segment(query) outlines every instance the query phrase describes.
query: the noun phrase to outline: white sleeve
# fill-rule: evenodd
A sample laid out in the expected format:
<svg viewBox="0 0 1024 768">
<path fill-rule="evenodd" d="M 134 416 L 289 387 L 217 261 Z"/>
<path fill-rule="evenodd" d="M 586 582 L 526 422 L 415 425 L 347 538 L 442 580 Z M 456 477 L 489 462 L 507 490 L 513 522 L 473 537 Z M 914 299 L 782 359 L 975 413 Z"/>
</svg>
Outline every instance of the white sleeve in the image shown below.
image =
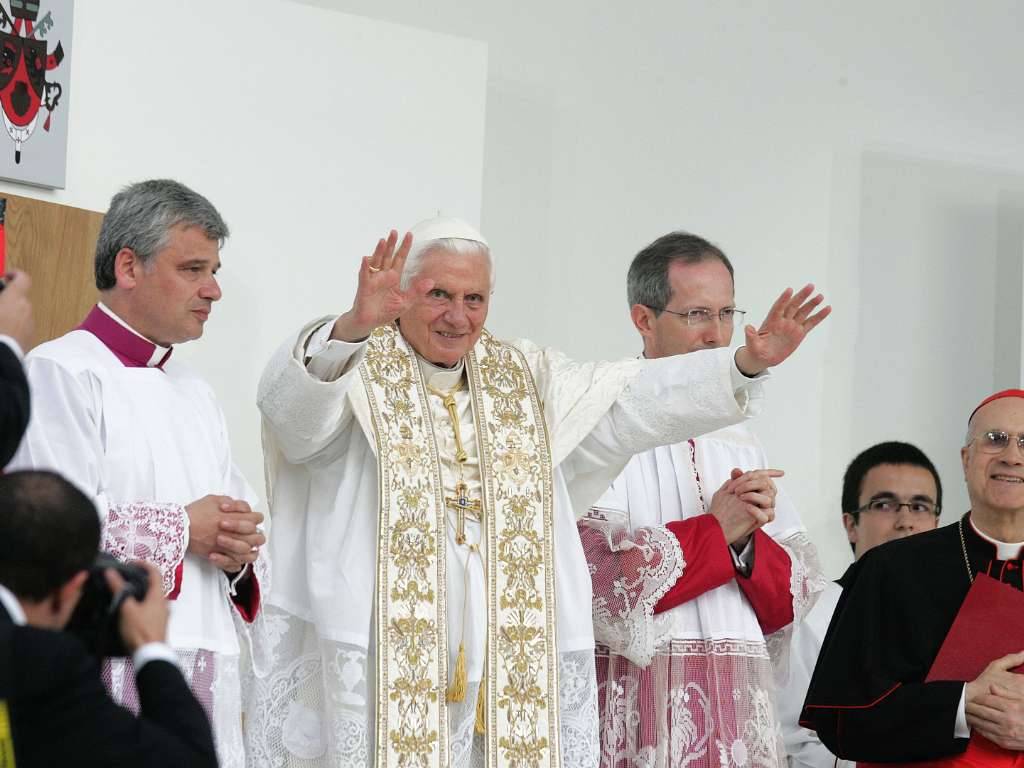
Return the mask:
<svg viewBox="0 0 1024 768">
<path fill-rule="evenodd" d="M 160 660 L 170 663 L 180 670 L 180 665 L 178 657 L 172 649 L 164 643 L 160 642 L 150 642 L 139 647 L 132 655 L 132 661 L 135 674 L 138 674 L 145 665 L 150 662 Z"/>
<path fill-rule="evenodd" d="M 309 339 L 306 348 L 306 369 L 312 375 L 324 382 L 333 381 L 343 375 L 352 360 L 366 346 L 366 340 L 351 342 L 330 339 L 336 319 L 324 323 Z"/>
<path fill-rule="evenodd" d="M 733 350 L 722 348 L 644 361 L 639 371 L 595 428 L 579 445 L 572 459 L 577 470 L 589 463 L 602 464 L 624 463 L 631 456 L 661 445 L 673 444 L 740 422 L 760 412 L 764 398 L 763 383 L 771 376 L 766 372 L 754 377 L 745 377 L 736 367 Z"/>
<path fill-rule="evenodd" d="M 350 388 L 360 382 L 359 368 L 367 343 L 350 344 L 324 340 L 324 332 L 329 336 L 333 318 L 323 318 L 309 324 L 288 339 L 272 356 L 265 369 L 258 387 L 257 402 L 267 428 L 287 460 L 292 463 L 304 463 L 325 449 L 351 421 L 353 414 L 348 398 Z"/>
<path fill-rule="evenodd" d="M 755 537 L 751 535 L 740 552 L 737 552 L 734 547 L 730 546 L 729 550 L 734 566 L 738 572 L 747 575 L 751 572 L 753 562 L 754 550 L 754 541 Z"/>
<path fill-rule="evenodd" d="M 954 738 L 969 738 L 971 734 L 971 730 L 966 719 L 966 684 L 965 684 L 959 701 L 954 730 Z"/>
<path fill-rule="evenodd" d="M 46 469 L 58 472 L 93 500 L 99 514 L 102 529 L 101 548 L 123 561 L 146 559 L 157 565 L 161 572 L 165 595 L 175 596 L 181 585 L 182 563 L 188 544 L 188 516 L 182 505 L 151 500 L 109 498 L 104 455 L 105 450 L 101 429 L 103 417 L 99 382 L 88 371 L 77 376 L 52 359 L 29 356 L 26 361 L 26 369 L 33 395 L 32 410 L 28 431 L 9 469 Z"/>
<path fill-rule="evenodd" d="M 98 381 L 88 372 L 75 376 L 68 369 L 51 359 L 29 356 L 24 363 L 32 394 L 32 409 L 29 425 L 23 440 L 8 469 L 44 469 L 58 472 L 93 500 L 97 507 L 102 524 L 106 523 L 109 500 L 107 496 L 107 480 L 102 460 L 104 449 L 101 433 L 102 416 Z"/>
</svg>

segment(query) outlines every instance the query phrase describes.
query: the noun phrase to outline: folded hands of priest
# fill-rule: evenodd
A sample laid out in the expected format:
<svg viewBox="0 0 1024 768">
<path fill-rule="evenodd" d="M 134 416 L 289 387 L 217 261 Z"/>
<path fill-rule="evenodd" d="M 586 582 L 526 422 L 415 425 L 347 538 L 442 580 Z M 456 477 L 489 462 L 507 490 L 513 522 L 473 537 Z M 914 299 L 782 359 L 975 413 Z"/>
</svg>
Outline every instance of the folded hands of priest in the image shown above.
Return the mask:
<svg viewBox="0 0 1024 768">
<path fill-rule="evenodd" d="M 731 476 L 713 496 L 709 512 L 718 520 L 728 543 L 742 548 L 753 532 L 774 519 L 774 509 L 777 490 L 772 478 L 780 477 L 784 474 L 781 470 L 767 469 L 745 472 L 737 468 L 732 470 Z"/>
<path fill-rule="evenodd" d="M 189 538 L 188 551 L 209 560 L 227 573 L 235 573 L 256 560 L 259 549 L 267 541 L 259 528 L 263 520 L 263 514 L 253 511 L 245 501 L 219 495 L 208 495 L 185 507 L 189 517 Z"/>
</svg>

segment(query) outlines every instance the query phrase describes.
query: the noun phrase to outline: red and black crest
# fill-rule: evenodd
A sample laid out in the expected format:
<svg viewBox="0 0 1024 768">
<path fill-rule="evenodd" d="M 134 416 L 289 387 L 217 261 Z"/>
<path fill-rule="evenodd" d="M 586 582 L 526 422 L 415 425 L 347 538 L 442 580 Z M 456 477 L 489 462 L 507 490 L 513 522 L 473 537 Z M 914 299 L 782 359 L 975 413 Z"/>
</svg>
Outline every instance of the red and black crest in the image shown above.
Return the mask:
<svg viewBox="0 0 1024 768">
<path fill-rule="evenodd" d="M 20 162 L 22 145 L 31 137 L 41 108 L 47 112 L 44 130 L 49 130 L 51 113 L 57 108 L 63 90 L 59 83 L 47 81 L 47 73 L 58 68 L 65 55 L 59 40 L 50 54 L 44 36 L 53 24 L 50 12 L 38 21 L 40 6 L 38 0 L 10 0 L 10 14 L 0 5 L 0 109 L 7 132 L 15 144 L 15 161 Z"/>
</svg>

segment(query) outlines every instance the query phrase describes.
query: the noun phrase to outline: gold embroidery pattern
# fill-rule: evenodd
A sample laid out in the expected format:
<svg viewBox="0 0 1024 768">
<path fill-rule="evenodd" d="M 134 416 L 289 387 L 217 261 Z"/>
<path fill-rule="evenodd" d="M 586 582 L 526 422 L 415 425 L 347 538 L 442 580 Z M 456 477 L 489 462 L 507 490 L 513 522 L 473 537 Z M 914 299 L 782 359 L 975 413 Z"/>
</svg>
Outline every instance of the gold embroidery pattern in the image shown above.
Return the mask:
<svg viewBox="0 0 1024 768">
<path fill-rule="evenodd" d="M 497 342 L 487 334 L 486 338 L 482 337 L 487 356 L 480 362 L 480 370 L 485 393 L 492 399 L 491 409 L 502 425 L 512 427 L 522 427 L 527 417 L 522 403 L 526 399 L 527 391 L 526 380 L 528 373 L 524 373 L 523 367 L 516 358 L 516 350 Z"/>
<path fill-rule="evenodd" d="M 489 614 L 487 668 L 487 768 L 557 768 L 560 764 L 558 738 L 557 666 L 555 641 L 552 501 L 553 488 L 550 449 L 541 407 L 532 375 L 519 351 L 494 339 L 485 331 L 476 352 L 467 357 L 477 430 L 487 517 L 488 605 Z"/>
<path fill-rule="evenodd" d="M 447 639 L 444 597 L 445 571 L 445 528 L 439 467 L 423 386 L 412 353 L 392 325 L 373 331 L 360 370 L 369 401 L 377 448 L 380 513 L 377 590 L 378 657 L 377 676 L 377 764 L 419 768 L 448 765 L 447 711 L 442 689 L 447 677 Z"/>
<path fill-rule="evenodd" d="M 487 759 L 488 768 L 557 768 L 559 763 L 553 557 L 552 476 L 549 441 L 535 384 L 521 353 L 485 334 L 467 362 L 484 493 L 484 516 L 488 566 Z M 378 329 L 371 336 L 361 372 L 370 407 L 377 450 L 380 511 L 377 593 L 378 651 L 377 682 L 377 764 L 417 768 L 439 768 L 448 764 L 448 728 L 444 684 L 448 677 L 445 554 L 444 492 L 424 386 L 413 354 L 394 326 Z"/>
</svg>

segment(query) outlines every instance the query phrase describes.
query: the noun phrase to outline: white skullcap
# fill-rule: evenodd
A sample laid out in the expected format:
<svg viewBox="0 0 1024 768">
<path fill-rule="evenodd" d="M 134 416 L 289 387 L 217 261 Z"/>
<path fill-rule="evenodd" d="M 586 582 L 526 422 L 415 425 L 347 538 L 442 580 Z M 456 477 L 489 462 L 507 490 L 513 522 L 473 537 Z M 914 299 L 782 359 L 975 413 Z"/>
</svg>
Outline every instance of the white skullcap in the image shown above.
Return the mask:
<svg viewBox="0 0 1024 768">
<path fill-rule="evenodd" d="M 440 216 L 425 220 L 414 225 L 410 231 L 413 236 L 414 244 L 440 239 L 461 239 L 478 242 L 485 246 L 489 246 L 484 237 L 474 228 L 463 220 L 452 217 L 443 217 Z"/>
</svg>

